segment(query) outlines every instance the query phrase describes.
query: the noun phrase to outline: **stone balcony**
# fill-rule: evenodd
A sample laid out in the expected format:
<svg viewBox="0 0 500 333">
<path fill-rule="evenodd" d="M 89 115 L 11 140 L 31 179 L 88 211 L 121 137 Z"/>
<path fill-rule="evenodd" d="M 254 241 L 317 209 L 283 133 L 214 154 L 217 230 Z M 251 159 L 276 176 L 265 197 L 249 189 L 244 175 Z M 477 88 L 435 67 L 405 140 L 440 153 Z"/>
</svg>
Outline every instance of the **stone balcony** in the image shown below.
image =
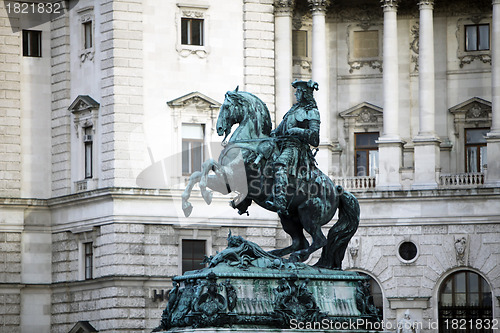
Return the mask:
<svg viewBox="0 0 500 333">
<path fill-rule="evenodd" d="M 468 173 L 446 174 L 440 174 L 438 187 L 444 189 L 455 188 L 473 188 L 484 185 L 486 176 L 485 173 L 480 172 L 478 173 Z M 357 177 L 336 177 L 332 178 L 335 184 L 340 185 L 347 190 L 357 192 L 371 190 L 376 190 L 376 177 L 372 176 L 359 176 Z"/>
</svg>

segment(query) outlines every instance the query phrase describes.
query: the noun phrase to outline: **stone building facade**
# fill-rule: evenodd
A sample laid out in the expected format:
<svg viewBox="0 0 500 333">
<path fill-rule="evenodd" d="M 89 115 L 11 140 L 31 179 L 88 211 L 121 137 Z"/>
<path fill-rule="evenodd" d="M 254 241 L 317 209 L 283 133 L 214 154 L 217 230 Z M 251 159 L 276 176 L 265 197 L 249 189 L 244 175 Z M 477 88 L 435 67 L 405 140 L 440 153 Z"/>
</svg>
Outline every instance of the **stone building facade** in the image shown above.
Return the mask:
<svg viewBox="0 0 500 333">
<path fill-rule="evenodd" d="M 225 92 L 238 86 L 262 98 L 278 122 L 294 101 L 290 81 L 311 78 L 320 84 L 316 95 L 322 121 L 320 151 L 316 157 L 323 171 L 358 197 L 361 207 L 361 224 L 347 251 L 343 269 L 360 271 L 372 277 L 372 290 L 390 332 L 408 309 L 412 319 L 422 324 L 421 332 L 446 332 L 444 322 L 480 313 L 482 322 L 500 319 L 500 1 L 346 0 L 241 0 L 235 1 L 71 0 L 52 3 L 3 1 L 0 10 L 0 332 L 68 332 L 73 329 L 104 332 L 148 332 L 158 324 L 171 277 L 180 274 L 188 259 L 188 241 L 199 241 L 208 256 L 224 248 L 229 230 L 269 249 L 286 246 L 289 241 L 275 214 L 251 206 L 248 216 L 241 216 L 227 206 L 229 196 L 216 196 L 208 209 L 197 191 L 193 197 L 194 213 L 186 219 L 181 210 L 180 197 L 188 175 L 202 158 L 217 157 L 221 147 L 214 126 Z"/>
</svg>

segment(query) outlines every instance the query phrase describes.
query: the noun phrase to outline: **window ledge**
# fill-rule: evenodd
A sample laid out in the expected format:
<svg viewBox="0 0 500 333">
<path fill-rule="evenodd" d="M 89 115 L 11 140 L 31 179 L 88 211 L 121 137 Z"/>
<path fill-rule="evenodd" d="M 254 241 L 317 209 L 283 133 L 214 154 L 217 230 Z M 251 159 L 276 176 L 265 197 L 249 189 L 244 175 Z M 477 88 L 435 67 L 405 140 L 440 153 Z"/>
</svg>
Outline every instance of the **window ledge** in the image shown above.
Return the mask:
<svg viewBox="0 0 500 333">
<path fill-rule="evenodd" d="M 183 44 L 179 44 L 177 47 L 177 51 L 179 55 L 185 58 L 191 55 L 195 55 L 199 57 L 200 58 L 205 58 L 208 56 L 209 52 L 208 48 L 206 46 L 188 45 Z"/>
</svg>

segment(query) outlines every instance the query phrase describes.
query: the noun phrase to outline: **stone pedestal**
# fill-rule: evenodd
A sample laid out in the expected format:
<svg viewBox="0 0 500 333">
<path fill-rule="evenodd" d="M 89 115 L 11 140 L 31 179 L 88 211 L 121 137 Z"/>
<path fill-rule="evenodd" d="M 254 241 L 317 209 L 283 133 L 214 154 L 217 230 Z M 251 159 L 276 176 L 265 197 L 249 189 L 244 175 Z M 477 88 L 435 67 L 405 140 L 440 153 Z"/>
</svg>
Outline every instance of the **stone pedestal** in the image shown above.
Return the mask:
<svg viewBox="0 0 500 333">
<path fill-rule="evenodd" d="M 426 138 L 424 137 L 417 137 L 412 141 L 414 142 L 415 156 L 415 172 L 414 183 L 411 188 L 418 189 L 434 189 L 438 187 L 439 175 L 439 171 L 436 167 L 440 165 L 440 150 L 439 146 L 440 142 L 437 138 L 431 137 Z"/>
<path fill-rule="evenodd" d="M 219 258 L 229 258 L 223 251 L 222 256 L 211 258 L 210 267 L 201 270 L 188 272 L 174 278 L 174 287 L 170 292 L 166 308 L 162 316 L 162 328 L 177 331 L 229 332 L 246 328 L 265 332 L 298 329 L 302 332 L 306 329 L 320 329 L 335 332 L 366 332 L 375 323 L 380 324 L 376 309 L 373 304 L 365 278 L 357 273 L 312 267 L 302 263 L 292 263 L 279 258 L 263 257 L 246 261 L 243 257 L 236 261 L 219 261 Z"/>
</svg>

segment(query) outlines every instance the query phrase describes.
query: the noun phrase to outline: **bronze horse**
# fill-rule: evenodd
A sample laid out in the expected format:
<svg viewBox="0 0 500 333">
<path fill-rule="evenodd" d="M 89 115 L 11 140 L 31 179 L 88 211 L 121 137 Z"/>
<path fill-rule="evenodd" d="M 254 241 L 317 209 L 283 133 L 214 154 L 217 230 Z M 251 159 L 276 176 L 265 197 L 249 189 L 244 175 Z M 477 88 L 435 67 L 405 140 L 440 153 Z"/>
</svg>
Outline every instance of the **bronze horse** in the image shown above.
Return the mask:
<svg viewBox="0 0 500 333">
<path fill-rule="evenodd" d="M 212 202 L 212 190 L 225 194 L 235 192 L 239 195 L 231 204 L 241 214 L 246 212 L 249 205 L 254 202 L 265 209 L 275 211 L 267 202 L 271 195 L 274 178 L 273 161 L 278 141 L 289 138 L 271 137 L 271 119 L 267 106 L 256 96 L 247 92 L 240 92 L 236 90 L 227 92 L 221 108 L 216 127 L 218 135 L 223 136 L 225 147 L 221 153 L 218 161 L 211 159 L 204 162 L 201 170 L 192 174 L 182 197 L 182 207 L 186 216 L 190 215 L 193 207 L 188 201 L 193 187 L 198 181 L 202 196 L 208 205 Z M 307 170 L 308 178 L 291 177 L 287 190 L 288 214 L 279 214 L 284 231 L 292 237 L 292 244 L 286 248 L 270 251 L 273 255 L 281 257 L 290 254 L 289 261 L 304 261 L 316 250 L 323 248 L 321 257 L 316 266 L 336 269 L 340 269 L 348 243 L 356 231 L 359 223 L 359 205 L 357 199 L 350 193 L 343 190 L 341 186 L 335 186 L 331 179 L 321 172 L 316 166 Z M 330 230 L 326 239 L 321 228 L 332 219 L 339 208 L 339 220 Z M 239 124 L 227 143 L 226 140 L 234 124 Z M 304 235 L 304 230 L 312 236 L 312 245 Z"/>
</svg>

